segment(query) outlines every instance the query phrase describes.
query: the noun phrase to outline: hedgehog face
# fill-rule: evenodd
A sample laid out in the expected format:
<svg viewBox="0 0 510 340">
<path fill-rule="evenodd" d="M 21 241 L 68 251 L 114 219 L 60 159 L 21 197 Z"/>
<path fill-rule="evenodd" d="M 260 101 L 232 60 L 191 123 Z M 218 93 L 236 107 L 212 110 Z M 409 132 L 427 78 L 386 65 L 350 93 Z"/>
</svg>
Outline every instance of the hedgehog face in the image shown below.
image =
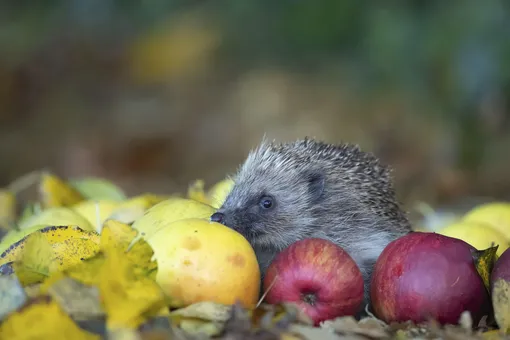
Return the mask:
<svg viewBox="0 0 510 340">
<path fill-rule="evenodd" d="M 263 172 L 256 169 L 250 169 L 247 173 L 241 172 L 238 176 L 235 184 L 221 208 L 211 216 L 211 220 L 224 224 L 242 234 L 254 247 L 272 249 L 282 249 L 309 233 L 314 220 L 311 205 L 318 204 L 324 188 L 324 177 L 316 172 L 298 171 L 282 171 L 278 168 L 274 173 L 265 168 Z"/>
</svg>

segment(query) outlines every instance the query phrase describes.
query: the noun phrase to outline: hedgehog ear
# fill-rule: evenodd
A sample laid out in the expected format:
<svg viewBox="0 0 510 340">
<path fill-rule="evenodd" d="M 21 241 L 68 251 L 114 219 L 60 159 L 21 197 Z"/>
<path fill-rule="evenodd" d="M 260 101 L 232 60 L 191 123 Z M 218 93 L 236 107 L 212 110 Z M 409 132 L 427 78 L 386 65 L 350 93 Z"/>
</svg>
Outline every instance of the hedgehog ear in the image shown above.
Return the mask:
<svg viewBox="0 0 510 340">
<path fill-rule="evenodd" d="M 325 181 L 325 177 L 322 173 L 313 171 L 315 172 L 309 172 L 306 177 L 307 178 L 308 188 L 309 193 L 312 201 L 318 201 L 322 196 L 323 191 L 324 193 Z"/>
</svg>

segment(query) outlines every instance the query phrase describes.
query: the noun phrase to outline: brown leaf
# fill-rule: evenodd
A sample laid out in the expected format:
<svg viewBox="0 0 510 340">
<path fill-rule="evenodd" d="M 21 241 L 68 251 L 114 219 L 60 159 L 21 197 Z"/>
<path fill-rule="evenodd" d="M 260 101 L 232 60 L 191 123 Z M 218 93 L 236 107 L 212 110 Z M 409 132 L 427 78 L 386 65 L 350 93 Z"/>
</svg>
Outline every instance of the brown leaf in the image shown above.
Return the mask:
<svg viewBox="0 0 510 340">
<path fill-rule="evenodd" d="M 211 321 L 225 322 L 229 319 L 232 306 L 217 303 L 213 302 L 206 301 L 202 302 L 195 303 L 184 308 L 179 309 L 175 310 L 170 313 L 170 317 L 178 316 L 182 318 L 193 318 Z"/>
<path fill-rule="evenodd" d="M 69 277 L 65 277 L 52 285 L 48 289 L 48 294 L 52 296 L 56 302 L 58 302 L 62 309 L 75 320 L 85 320 L 104 317 L 104 311 L 101 305 L 98 288 L 85 285 Z"/>
<path fill-rule="evenodd" d="M 375 339 L 380 339 L 387 338 L 389 334 L 384 327 L 381 322 L 373 318 L 365 318 L 358 322 L 351 316 L 347 316 L 343 317 L 340 317 L 333 320 L 329 320 L 325 321 L 320 326 L 327 329 L 331 329 L 338 333 L 345 334 L 349 335 L 350 334 L 366 336 Z"/>
</svg>

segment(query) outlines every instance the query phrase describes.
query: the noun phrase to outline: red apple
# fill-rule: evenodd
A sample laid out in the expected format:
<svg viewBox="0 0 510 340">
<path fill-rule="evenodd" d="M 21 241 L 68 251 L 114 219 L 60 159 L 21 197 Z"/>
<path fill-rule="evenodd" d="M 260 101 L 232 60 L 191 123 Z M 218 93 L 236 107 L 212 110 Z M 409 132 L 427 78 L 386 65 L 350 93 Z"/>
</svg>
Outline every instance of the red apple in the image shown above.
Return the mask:
<svg viewBox="0 0 510 340">
<path fill-rule="evenodd" d="M 472 254 L 476 249 L 462 240 L 434 233 L 415 232 L 404 236 L 388 244 L 381 254 L 377 261 L 372 275 L 371 290 L 372 307 L 376 316 L 387 322 L 403 322 L 408 320 L 418 323 L 433 319 L 442 324 L 457 324 L 463 311 L 470 311 L 475 326 L 482 316 L 488 314 L 490 307 L 490 301 L 488 293 L 481 278 L 476 269 Z"/>
<path fill-rule="evenodd" d="M 332 242 L 317 238 L 307 238 L 294 243 L 279 253 L 269 266 L 264 279 L 264 291 L 268 291 L 265 299 L 269 303 L 274 304 L 288 302 L 295 304 L 318 325 L 325 320 L 347 315 L 355 315 L 360 309 L 364 294 L 363 278 L 358 266 L 346 251 Z"/>
</svg>

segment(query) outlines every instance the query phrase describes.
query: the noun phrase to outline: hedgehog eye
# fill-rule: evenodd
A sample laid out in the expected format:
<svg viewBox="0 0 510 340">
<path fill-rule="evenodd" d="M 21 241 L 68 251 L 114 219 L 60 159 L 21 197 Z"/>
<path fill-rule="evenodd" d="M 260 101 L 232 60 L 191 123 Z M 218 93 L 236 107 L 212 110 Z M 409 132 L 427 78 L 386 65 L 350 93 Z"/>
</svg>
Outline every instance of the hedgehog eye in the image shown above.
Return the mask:
<svg viewBox="0 0 510 340">
<path fill-rule="evenodd" d="M 264 196 L 260 199 L 259 204 L 263 209 L 271 209 L 274 205 L 274 200 L 272 197 L 268 196 Z"/>
</svg>

